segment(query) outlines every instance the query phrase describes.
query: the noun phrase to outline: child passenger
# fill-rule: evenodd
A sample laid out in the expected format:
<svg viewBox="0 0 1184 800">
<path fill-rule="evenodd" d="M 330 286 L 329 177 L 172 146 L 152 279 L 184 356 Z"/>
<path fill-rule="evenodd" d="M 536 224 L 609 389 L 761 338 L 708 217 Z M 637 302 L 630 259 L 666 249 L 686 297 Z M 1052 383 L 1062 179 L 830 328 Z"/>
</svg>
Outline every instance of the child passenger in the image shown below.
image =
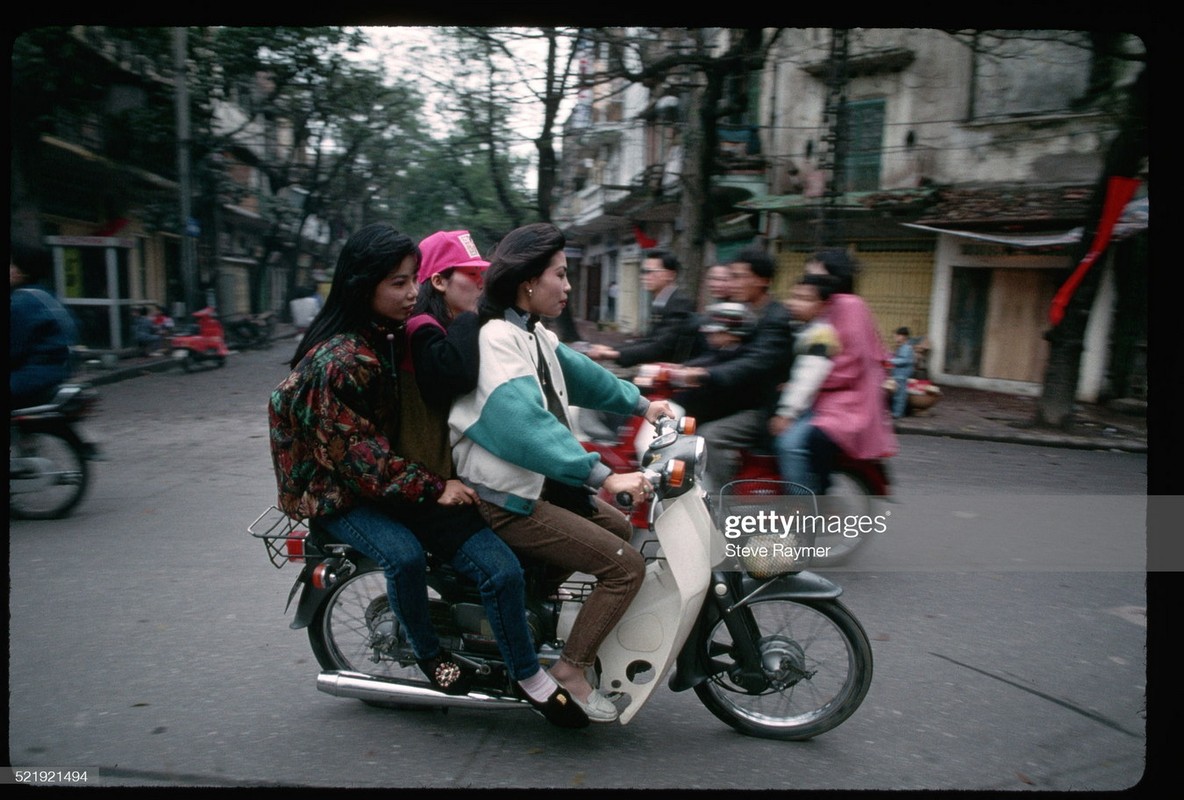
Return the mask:
<svg viewBox="0 0 1184 800">
<path fill-rule="evenodd" d="M 823 452 L 830 457 L 809 458 L 799 439 L 813 430 L 810 419 L 812 408 L 821 386 L 833 367 L 833 358 L 839 351 L 839 339 L 836 331 L 825 319 L 825 313 L 837 283 L 831 276 L 807 274 L 795 284 L 786 303 L 794 320 L 804 323 L 794 338 L 794 357 L 789 380 L 784 387 L 769 425 L 783 478 L 804 484 L 817 494 L 824 494 L 834 454 L 833 447 Z"/>
</svg>

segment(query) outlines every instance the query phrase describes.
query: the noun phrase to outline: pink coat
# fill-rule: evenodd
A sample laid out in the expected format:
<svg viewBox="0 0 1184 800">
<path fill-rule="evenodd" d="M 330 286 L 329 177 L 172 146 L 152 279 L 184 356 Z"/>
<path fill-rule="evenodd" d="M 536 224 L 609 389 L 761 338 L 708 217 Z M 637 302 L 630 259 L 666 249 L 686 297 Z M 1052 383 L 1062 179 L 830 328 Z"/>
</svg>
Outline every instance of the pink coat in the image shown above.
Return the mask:
<svg viewBox="0 0 1184 800">
<path fill-rule="evenodd" d="M 885 373 L 882 362 L 886 356 L 873 315 L 864 300 L 856 294 L 833 294 L 825 317 L 837 331 L 841 350 L 833 359 L 833 367 L 821 387 L 814 404 L 813 424 L 828 435 L 840 449 L 856 459 L 888 457 L 898 453 L 898 444 L 892 425 L 883 388 Z"/>
</svg>

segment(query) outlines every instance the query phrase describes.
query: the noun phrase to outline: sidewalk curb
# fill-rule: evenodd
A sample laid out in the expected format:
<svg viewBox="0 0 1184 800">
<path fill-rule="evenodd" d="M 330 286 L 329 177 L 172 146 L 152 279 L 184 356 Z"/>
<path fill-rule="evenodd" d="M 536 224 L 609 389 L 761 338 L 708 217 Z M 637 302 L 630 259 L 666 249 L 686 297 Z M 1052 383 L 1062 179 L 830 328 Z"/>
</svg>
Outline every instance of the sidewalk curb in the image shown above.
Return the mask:
<svg viewBox="0 0 1184 800">
<path fill-rule="evenodd" d="M 114 383 L 152 373 L 164 372 L 172 369 L 181 370 L 181 364 L 169 357 L 155 361 L 145 362 L 132 366 L 99 372 L 81 372 L 75 375 L 74 379 L 86 382 L 96 386 Z"/>
<path fill-rule="evenodd" d="M 909 435 L 940 437 L 977 441 L 982 441 L 1074 449 L 1119 451 L 1137 453 L 1147 453 L 1147 443 L 1127 438 L 1115 438 L 1085 437 L 1054 433 L 1006 434 L 969 432 L 948 429 L 932 428 L 923 429 L 900 426 L 895 431 L 898 436 Z"/>
</svg>

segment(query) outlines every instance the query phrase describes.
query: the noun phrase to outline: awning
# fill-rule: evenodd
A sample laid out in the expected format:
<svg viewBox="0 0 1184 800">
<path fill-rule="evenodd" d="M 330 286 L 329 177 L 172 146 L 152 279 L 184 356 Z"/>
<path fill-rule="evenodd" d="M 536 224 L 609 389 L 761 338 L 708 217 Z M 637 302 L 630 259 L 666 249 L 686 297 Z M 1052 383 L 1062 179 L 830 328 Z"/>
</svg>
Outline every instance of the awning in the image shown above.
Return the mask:
<svg viewBox="0 0 1184 800">
<path fill-rule="evenodd" d="M 735 207 L 749 211 L 771 211 L 783 213 L 800 212 L 813 212 L 823 205 L 829 205 L 837 210 L 862 212 L 871 211 L 904 210 L 931 202 L 935 190 L 927 188 L 849 192 L 838 195 L 833 204 L 821 197 L 802 194 L 766 195 L 734 203 Z"/>
<path fill-rule="evenodd" d="M 1079 226 L 1062 233 L 1022 234 L 1012 234 L 971 231 L 943 228 L 915 223 L 900 223 L 906 227 L 938 233 L 1019 247 L 1043 247 L 1074 244 L 1080 241 L 1085 229 Z M 1129 201 L 1113 230 L 1112 240 L 1121 240 L 1149 228 L 1149 198 L 1144 197 Z"/>
</svg>

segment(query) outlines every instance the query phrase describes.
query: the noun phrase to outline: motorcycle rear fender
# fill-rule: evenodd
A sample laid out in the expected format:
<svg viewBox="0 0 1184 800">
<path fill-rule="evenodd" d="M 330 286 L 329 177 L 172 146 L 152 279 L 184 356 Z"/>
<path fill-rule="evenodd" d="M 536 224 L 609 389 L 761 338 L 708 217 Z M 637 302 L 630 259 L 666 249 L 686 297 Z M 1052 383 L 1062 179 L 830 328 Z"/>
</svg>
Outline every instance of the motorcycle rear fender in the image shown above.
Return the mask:
<svg viewBox="0 0 1184 800">
<path fill-rule="evenodd" d="M 285 612 L 290 608 L 293 598 L 299 593 L 299 598 L 294 618 L 290 625 L 290 629 L 301 629 L 309 626 L 317 609 L 331 592 L 333 587 L 318 589 L 314 587 L 308 577 L 310 573 L 312 565 L 307 565 L 290 590 L 288 602 L 285 608 Z"/>
<path fill-rule="evenodd" d="M 712 595 L 704 605 L 687 640 L 678 655 L 675 670 L 667 683 L 672 691 L 685 691 L 711 677 L 712 671 L 707 664 L 703 644 L 705 638 L 725 613 L 733 612 L 756 600 L 782 599 L 787 600 L 835 600 L 843 591 L 841 587 L 818 574 L 809 572 L 799 572 L 785 575 L 766 581 L 744 576 L 741 582 L 741 600 L 733 605 L 734 598 L 727 596 L 722 598 Z"/>
<path fill-rule="evenodd" d="M 59 436 L 87 460 L 99 460 L 101 456 L 99 448 L 94 444 L 83 439 L 77 432 L 70 421 L 59 415 L 53 415 L 41 418 L 31 417 L 22 420 L 18 425 L 21 430 L 37 433 L 45 433 Z"/>
</svg>

